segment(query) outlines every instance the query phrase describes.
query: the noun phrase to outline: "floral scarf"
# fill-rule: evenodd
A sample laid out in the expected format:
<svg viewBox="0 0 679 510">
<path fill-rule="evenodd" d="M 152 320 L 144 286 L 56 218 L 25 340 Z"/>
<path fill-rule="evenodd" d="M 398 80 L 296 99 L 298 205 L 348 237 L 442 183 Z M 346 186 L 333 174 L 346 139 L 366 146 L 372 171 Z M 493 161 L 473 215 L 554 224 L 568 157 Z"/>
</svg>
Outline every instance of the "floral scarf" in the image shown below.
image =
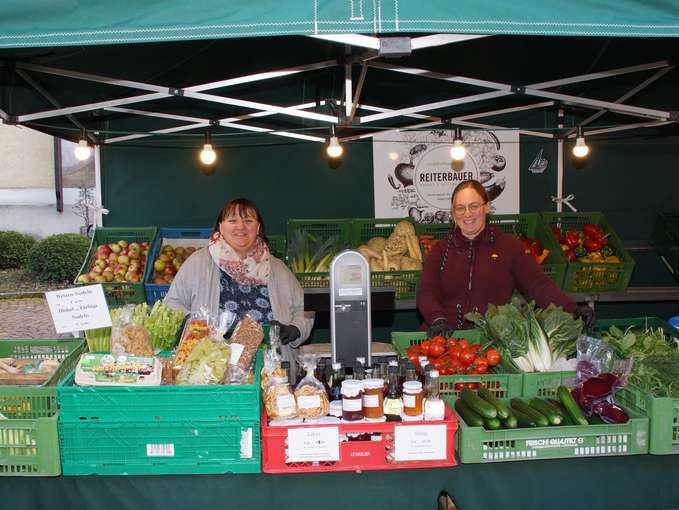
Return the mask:
<svg viewBox="0 0 679 510">
<path fill-rule="evenodd" d="M 270 253 L 267 245 L 261 238 L 257 237 L 254 246 L 243 260 L 235 251 L 224 239 L 219 231 L 213 233 L 208 242 L 208 250 L 215 264 L 222 270 L 238 283 L 244 285 L 267 285 L 270 277 Z"/>
</svg>

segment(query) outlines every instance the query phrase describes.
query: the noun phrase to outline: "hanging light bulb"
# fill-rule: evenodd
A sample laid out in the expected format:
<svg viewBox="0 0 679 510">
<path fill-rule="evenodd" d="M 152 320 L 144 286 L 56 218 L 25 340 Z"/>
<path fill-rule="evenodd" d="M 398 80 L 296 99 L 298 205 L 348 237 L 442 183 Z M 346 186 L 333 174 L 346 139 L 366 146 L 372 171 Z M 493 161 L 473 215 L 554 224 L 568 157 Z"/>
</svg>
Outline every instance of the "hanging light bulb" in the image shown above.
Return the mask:
<svg viewBox="0 0 679 510">
<path fill-rule="evenodd" d="M 583 132 L 582 126 L 578 126 L 577 130 L 575 147 L 574 145 L 572 152 L 576 158 L 584 158 L 588 155 L 590 150 L 588 145 L 586 144 Z"/>
<path fill-rule="evenodd" d="M 342 156 L 344 151 L 343 147 L 341 146 L 337 137 L 335 133 L 335 129 L 334 125 L 331 125 L 331 135 L 328 143 L 326 147 L 326 151 L 327 155 L 331 158 L 336 159 Z"/>
<path fill-rule="evenodd" d="M 462 139 L 461 130 L 458 126 L 455 131 L 455 137 L 454 135 L 453 145 L 450 150 L 451 158 L 455 161 L 463 161 L 466 156 L 466 149 L 464 145 Z"/>
<path fill-rule="evenodd" d="M 213 165 L 216 161 L 217 155 L 212 146 L 211 141 L 211 136 L 209 132 L 206 132 L 205 137 L 205 141 L 202 149 L 200 153 L 200 161 L 205 165 Z"/>
<path fill-rule="evenodd" d="M 91 147 L 88 145 L 85 131 L 83 130 L 77 146 L 75 147 L 74 152 L 76 159 L 83 161 L 87 160 L 91 154 Z"/>
</svg>

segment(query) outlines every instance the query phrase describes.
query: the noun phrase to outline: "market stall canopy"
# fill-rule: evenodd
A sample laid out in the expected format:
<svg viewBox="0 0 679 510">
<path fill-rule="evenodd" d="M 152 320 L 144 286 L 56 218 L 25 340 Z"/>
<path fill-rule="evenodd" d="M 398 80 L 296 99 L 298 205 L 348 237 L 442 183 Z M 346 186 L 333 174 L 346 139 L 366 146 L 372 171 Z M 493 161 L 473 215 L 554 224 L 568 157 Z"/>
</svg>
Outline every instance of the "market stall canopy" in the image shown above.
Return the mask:
<svg viewBox="0 0 679 510">
<path fill-rule="evenodd" d="M 271 1 L 227 2 L 211 0 L 191 4 L 172 0 L 149 2 L 123 0 L 113 3 L 79 2 L 69 6 L 47 2 L 4 2 L 0 7 L 0 118 L 6 123 L 23 125 L 73 141 L 85 132 L 90 141 L 103 145 L 120 144 L 193 145 L 209 129 L 216 145 L 304 142 L 325 142 L 334 126 L 341 140 L 361 139 L 389 129 L 416 129 L 442 125 L 481 128 L 520 128 L 524 134 L 542 137 L 573 136 L 575 124 L 586 126 L 589 135 L 647 127 L 650 133 L 666 134 L 676 127 L 676 85 L 679 80 L 673 61 L 679 49 L 679 6 L 664 1 L 530 2 L 523 0 L 502 3 L 488 0 L 451 5 L 449 1 L 417 2 L 314 1 L 281 3 Z M 554 120 L 558 109 L 566 109 L 569 129 L 557 132 L 552 120 L 535 125 L 535 115 L 522 118 L 522 113 L 546 112 Z"/>
</svg>

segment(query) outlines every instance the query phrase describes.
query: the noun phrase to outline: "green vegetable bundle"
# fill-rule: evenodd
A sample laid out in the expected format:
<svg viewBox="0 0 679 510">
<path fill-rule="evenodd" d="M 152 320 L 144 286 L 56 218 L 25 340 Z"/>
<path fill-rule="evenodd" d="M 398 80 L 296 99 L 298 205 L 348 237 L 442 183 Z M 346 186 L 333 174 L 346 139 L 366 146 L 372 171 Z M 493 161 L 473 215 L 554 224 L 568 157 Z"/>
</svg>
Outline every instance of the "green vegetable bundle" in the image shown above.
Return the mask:
<svg viewBox="0 0 679 510">
<path fill-rule="evenodd" d="M 509 372 L 540 372 L 549 371 L 556 360 L 572 357 L 576 351 L 576 342 L 583 329 L 582 319 L 575 319 L 573 315 L 552 304 L 544 309 L 536 308 L 535 303 L 522 304 L 516 296 L 509 304 L 497 306 L 489 303 L 485 316 L 477 312 L 466 313 L 466 319 L 475 324 L 489 342 L 494 343 L 502 353 L 501 370 Z"/>
<path fill-rule="evenodd" d="M 294 273 L 302 273 L 325 272 L 329 271 L 329 265 L 334 255 L 340 251 L 339 240 L 339 236 L 334 235 L 323 241 L 312 234 L 300 230 L 296 230 L 291 233 L 288 243 L 288 252 Z"/>
</svg>

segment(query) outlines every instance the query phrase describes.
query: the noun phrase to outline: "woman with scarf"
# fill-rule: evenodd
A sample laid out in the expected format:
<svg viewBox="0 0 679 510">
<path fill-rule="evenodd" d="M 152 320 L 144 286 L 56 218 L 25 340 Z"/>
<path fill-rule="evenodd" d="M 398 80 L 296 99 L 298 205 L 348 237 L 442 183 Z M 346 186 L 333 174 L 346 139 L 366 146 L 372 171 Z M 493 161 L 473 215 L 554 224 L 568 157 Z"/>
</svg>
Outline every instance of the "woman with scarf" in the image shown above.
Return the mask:
<svg viewBox="0 0 679 510">
<path fill-rule="evenodd" d="M 312 312 L 304 312 L 304 299 L 303 290 L 293 274 L 282 261 L 270 254 L 262 218 L 255 204 L 248 199 L 239 198 L 227 202 L 219 214 L 207 247 L 194 252 L 180 268 L 164 300 L 165 305 L 188 312 L 197 311 L 203 308 L 213 315 L 224 309 L 234 312 L 239 320 L 248 315 L 259 322 L 279 326 L 283 358 L 291 362 L 291 371 L 295 372 L 295 351 L 308 337 L 312 328 L 314 316 Z"/>
<path fill-rule="evenodd" d="M 561 291 L 543 272 L 532 255 L 518 239 L 487 223 L 487 216 L 490 211 L 490 202 L 487 192 L 477 180 L 467 180 L 458 184 L 451 197 L 451 209 L 454 224 L 447 234 L 431 251 L 425 261 L 417 297 L 417 306 L 425 321 L 424 326 L 430 336 L 450 334 L 454 330 L 468 329 L 472 326 L 465 320 L 465 314 L 474 311 L 485 313 L 489 303 L 500 305 L 508 303 L 516 287 L 527 300 L 534 300 L 539 307 L 544 308 L 552 303 L 581 318 L 588 328 L 593 326 L 595 319 L 593 310 L 584 304 L 579 306 Z"/>
</svg>

